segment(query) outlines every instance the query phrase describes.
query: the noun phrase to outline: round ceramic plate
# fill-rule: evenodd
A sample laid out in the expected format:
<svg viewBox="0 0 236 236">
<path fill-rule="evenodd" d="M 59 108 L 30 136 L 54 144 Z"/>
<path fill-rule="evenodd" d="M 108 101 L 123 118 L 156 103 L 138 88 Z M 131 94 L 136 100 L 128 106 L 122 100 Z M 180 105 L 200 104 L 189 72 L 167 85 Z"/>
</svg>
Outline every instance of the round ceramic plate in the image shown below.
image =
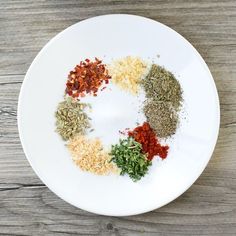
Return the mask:
<svg viewBox="0 0 236 236">
<path fill-rule="evenodd" d="M 75 206 L 91 212 L 105 215 L 122 216 L 143 213 L 160 207 L 172 201 L 189 188 L 200 175 L 206 166 L 212 154 L 217 139 L 219 127 L 219 104 L 217 92 L 213 79 L 209 70 L 203 59 L 190 43 L 173 30 L 166 26 L 150 19 L 131 15 L 106 15 L 89 19 L 78 23 L 61 32 L 46 45 L 35 58 L 27 73 L 20 92 L 18 108 L 18 124 L 20 136 L 24 151 L 33 169 L 40 178 L 53 192 L 66 201 Z M 84 172 L 74 165 L 63 141 L 55 131 L 55 120 L 54 113 L 58 103 L 62 101 L 68 72 L 83 59 L 97 57 L 108 63 L 114 59 L 123 57 L 128 55 L 141 57 L 145 60 L 159 64 L 175 74 L 183 89 L 184 103 L 181 115 L 180 127 L 172 138 L 164 141 L 171 147 L 167 159 L 162 161 L 158 158 L 155 158 L 147 176 L 135 183 L 126 176 L 111 175 L 105 176 L 99 176 Z M 92 124 L 95 129 L 94 136 L 101 138 L 105 145 L 110 145 L 119 139 L 118 131 L 128 127 L 133 127 L 138 118 L 142 122 L 143 116 L 137 116 L 140 100 L 133 96 L 116 88 L 99 93 L 97 98 L 88 98 L 93 105 Z"/>
</svg>

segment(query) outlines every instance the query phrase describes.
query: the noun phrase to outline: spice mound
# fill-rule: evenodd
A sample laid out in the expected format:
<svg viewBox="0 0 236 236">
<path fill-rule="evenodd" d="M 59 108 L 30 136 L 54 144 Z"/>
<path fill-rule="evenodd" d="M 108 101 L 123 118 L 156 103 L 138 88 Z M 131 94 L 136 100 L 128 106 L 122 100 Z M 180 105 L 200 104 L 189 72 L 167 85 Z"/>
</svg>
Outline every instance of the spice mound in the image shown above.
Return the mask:
<svg viewBox="0 0 236 236">
<path fill-rule="evenodd" d="M 56 131 L 60 134 L 63 139 L 63 140 L 67 140 L 72 137 L 76 134 L 84 134 L 87 128 L 91 127 L 90 126 L 88 117 L 84 110 L 88 105 L 84 103 L 82 103 L 69 97 L 67 97 L 63 102 L 59 103 L 59 104 L 55 113 L 56 121 Z"/>
<path fill-rule="evenodd" d="M 158 101 L 168 102 L 175 108 L 179 108 L 182 101 L 182 93 L 181 86 L 172 73 L 161 67 L 155 64 L 153 64 L 148 74 L 143 81 L 143 83 L 146 94 L 147 97 L 150 98 L 154 99 Z"/>
<path fill-rule="evenodd" d="M 159 143 L 155 133 L 147 122 L 144 122 L 142 126 L 140 126 L 136 127 L 133 131 L 129 131 L 128 134 L 131 138 L 132 137 L 138 142 L 142 145 L 142 149 L 143 153 L 147 153 L 148 154 L 147 158 L 148 160 L 152 160 L 154 156 L 158 155 L 159 156 L 163 159 L 165 159 L 167 156 L 169 147 L 167 146 L 163 146 Z"/>
<path fill-rule="evenodd" d="M 76 165 L 77 165 L 84 171 L 88 171 L 98 175 L 105 175 L 115 171 L 115 166 L 110 162 L 111 158 L 108 153 L 104 150 L 101 141 L 98 139 L 89 139 L 84 136 L 75 136 L 74 138 L 70 139 L 67 145 L 68 148 L 71 154 L 72 158 Z"/>
<path fill-rule="evenodd" d="M 100 59 L 99 61 L 96 57 L 94 62 L 87 59 L 85 61 L 81 61 L 80 64 L 75 67 L 74 70 L 69 73 L 68 78 L 66 85 L 66 92 L 69 96 L 76 97 L 83 97 L 87 94 L 91 94 L 95 96 L 97 96 L 98 89 L 102 86 L 103 83 L 108 84 L 109 80 L 110 80 L 111 76 L 108 75 L 108 71 L 105 67 L 105 66 Z"/>
<path fill-rule="evenodd" d="M 155 101 L 156 100 L 148 100 L 144 107 L 144 112 L 147 118 L 147 120 L 151 125 L 157 136 L 161 138 L 165 138 L 175 134 L 178 124 L 178 116 L 176 112 L 174 110 L 168 103 Z"/>
<path fill-rule="evenodd" d="M 128 56 L 127 57 L 117 60 L 116 60 L 110 65 L 109 66 L 109 71 L 112 77 L 112 82 L 114 83 L 122 89 L 123 89 L 130 92 L 135 95 L 139 92 L 138 91 L 142 76 L 143 76 L 147 68 L 147 66 L 145 62 L 138 57 L 134 57 Z"/>
<path fill-rule="evenodd" d="M 142 154 L 142 148 L 141 144 L 137 142 L 131 137 L 128 138 L 123 140 L 119 140 L 119 144 L 113 145 L 112 146 L 111 153 L 112 159 L 111 159 L 117 166 L 117 167 L 121 169 L 120 175 L 128 174 L 131 179 L 135 182 L 139 180 L 146 174 L 147 174 L 149 166 L 151 165 L 151 162 L 146 158 L 146 154 Z"/>
</svg>

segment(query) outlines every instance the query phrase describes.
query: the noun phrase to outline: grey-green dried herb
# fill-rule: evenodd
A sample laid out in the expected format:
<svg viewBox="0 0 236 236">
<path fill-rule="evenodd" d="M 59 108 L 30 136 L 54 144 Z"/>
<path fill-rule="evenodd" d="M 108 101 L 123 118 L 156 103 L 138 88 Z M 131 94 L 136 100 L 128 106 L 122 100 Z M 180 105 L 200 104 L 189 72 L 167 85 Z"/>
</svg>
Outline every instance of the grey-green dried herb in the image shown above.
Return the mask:
<svg viewBox="0 0 236 236">
<path fill-rule="evenodd" d="M 113 161 L 117 166 L 117 167 L 121 169 L 120 175 L 128 174 L 131 179 L 135 182 L 139 180 L 146 174 L 147 174 L 149 166 L 151 165 L 151 161 L 147 160 L 146 154 L 142 154 L 142 148 L 141 144 L 137 142 L 131 137 L 128 138 L 123 140 L 119 140 L 119 144 L 113 145 L 112 146 L 110 155 L 112 156 L 111 161 Z"/>
<path fill-rule="evenodd" d="M 63 139 L 63 140 L 67 140 L 77 134 L 84 134 L 86 130 L 86 129 L 90 127 L 89 121 L 89 117 L 87 115 L 84 110 L 88 105 L 84 103 L 82 103 L 77 100 L 72 99 L 71 97 L 67 97 L 63 102 L 59 103 L 57 110 L 55 113 L 56 121 L 56 131 L 60 134 Z"/>
<path fill-rule="evenodd" d="M 178 113 L 182 104 L 182 90 L 180 84 L 173 74 L 162 67 L 155 64 L 154 63 L 151 67 L 149 72 L 146 77 L 142 80 L 142 84 L 146 94 L 147 99 L 146 99 L 143 110 L 148 122 L 159 138 L 166 138 L 174 134 L 175 134 L 179 121 L 179 117 Z"/>
<path fill-rule="evenodd" d="M 153 130 L 154 130 L 157 136 L 161 138 L 166 138 L 174 134 L 175 134 L 177 128 L 178 122 L 178 115 L 176 112 L 168 102 L 159 102 L 155 100 L 151 99 L 150 99 L 145 103 L 144 108 L 144 112 L 148 122 Z"/>
<path fill-rule="evenodd" d="M 182 92 L 181 87 L 178 81 L 171 72 L 168 71 L 162 67 L 155 64 L 153 64 L 147 76 L 143 79 L 142 83 L 148 99 L 149 98 L 154 99 L 158 101 L 169 102 L 176 110 L 180 107 L 182 100 Z"/>
</svg>

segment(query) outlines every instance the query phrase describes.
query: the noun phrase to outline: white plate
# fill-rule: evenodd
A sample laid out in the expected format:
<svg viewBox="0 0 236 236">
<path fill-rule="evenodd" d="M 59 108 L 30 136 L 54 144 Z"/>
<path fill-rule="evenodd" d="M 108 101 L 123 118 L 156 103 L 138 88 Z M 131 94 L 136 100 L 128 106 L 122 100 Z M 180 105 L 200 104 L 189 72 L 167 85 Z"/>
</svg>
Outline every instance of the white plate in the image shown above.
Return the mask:
<svg viewBox="0 0 236 236">
<path fill-rule="evenodd" d="M 189 188 L 200 175 L 206 166 L 212 154 L 217 139 L 219 127 L 219 102 L 216 88 L 210 72 L 203 59 L 190 43 L 173 30 L 166 26 L 153 20 L 137 16 L 127 15 L 106 15 L 89 19 L 78 23 L 61 32 L 46 45 L 35 58 L 27 73 L 20 92 L 18 108 L 18 124 L 20 136 L 24 151 L 33 169 L 44 183 L 58 196 L 75 206 L 91 212 L 105 215 L 122 216 L 143 213 L 160 207 L 172 201 Z M 152 60 L 174 73 L 180 82 L 184 92 L 184 112 L 182 116 L 181 125 L 176 135 L 166 142 L 170 145 L 170 153 L 166 160 L 162 161 L 156 158 L 147 176 L 137 183 L 132 182 L 128 177 L 112 176 L 98 176 L 83 172 L 74 165 L 59 135 L 55 131 L 55 122 L 54 113 L 57 105 L 62 99 L 68 72 L 83 59 L 97 57 L 103 59 L 107 63 L 113 58 L 119 58 L 128 55 L 139 56 L 147 60 Z M 114 93 L 108 97 L 109 92 L 100 92 L 94 103 L 95 110 L 94 117 L 97 135 L 102 138 L 104 142 L 114 142 L 118 138 L 116 129 L 133 126 L 136 118 L 137 109 L 132 109 L 132 96 L 124 93 Z"/>
</svg>

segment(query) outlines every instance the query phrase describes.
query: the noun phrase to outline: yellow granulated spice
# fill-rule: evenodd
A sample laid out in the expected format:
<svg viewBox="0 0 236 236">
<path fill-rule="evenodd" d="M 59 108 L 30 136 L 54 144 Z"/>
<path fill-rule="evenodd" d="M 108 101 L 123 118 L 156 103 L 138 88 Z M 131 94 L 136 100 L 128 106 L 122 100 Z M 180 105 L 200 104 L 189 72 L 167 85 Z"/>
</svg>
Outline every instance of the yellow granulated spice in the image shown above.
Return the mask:
<svg viewBox="0 0 236 236">
<path fill-rule="evenodd" d="M 147 64 L 142 60 L 138 57 L 127 56 L 127 57 L 117 60 L 115 60 L 112 64 L 108 66 L 109 73 L 112 77 L 112 82 L 114 83 L 121 88 L 125 90 L 130 92 L 135 95 L 138 93 L 140 83 L 142 78 L 147 70 Z"/>
<path fill-rule="evenodd" d="M 72 156 L 72 158 L 76 165 L 77 165 L 84 171 L 88 171 L 98 175 L 105 175 L 110 173 L 111 172 L 115 172 L 115 168 L 114 164 L 109 162 L 111 158 L 109 155 L 103 148 L 101 141 L 98 139 L 89 139 L 84 136 L 79 135 L 81 136 L 75 136 L 74 138 L 70 139 L 67 145 L 68 148 Z"/>
</svg>

